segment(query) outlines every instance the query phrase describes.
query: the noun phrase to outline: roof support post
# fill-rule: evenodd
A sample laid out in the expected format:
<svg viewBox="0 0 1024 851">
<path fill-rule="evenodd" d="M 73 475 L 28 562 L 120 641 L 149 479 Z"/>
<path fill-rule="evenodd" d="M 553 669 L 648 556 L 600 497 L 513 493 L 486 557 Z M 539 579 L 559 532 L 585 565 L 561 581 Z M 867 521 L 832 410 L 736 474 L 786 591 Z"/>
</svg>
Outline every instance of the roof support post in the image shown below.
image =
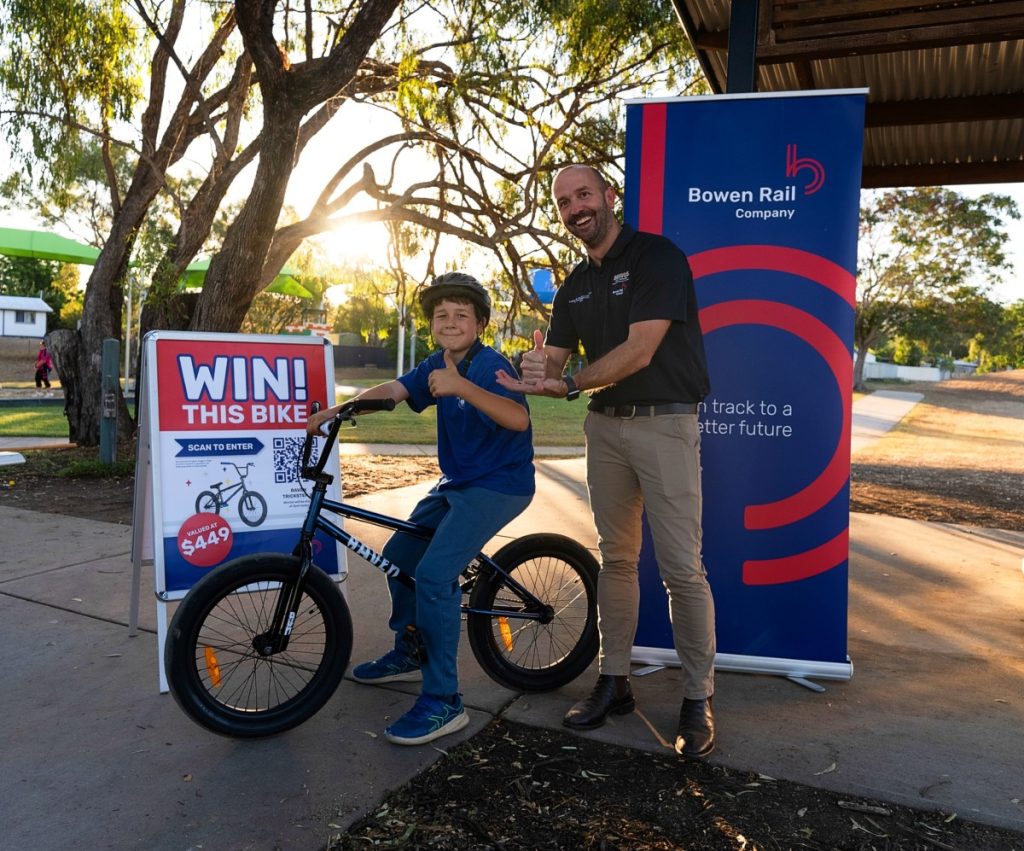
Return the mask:
<svg viewBox="0 0 1024 851">
<path fill-rule="evenodd" d="M 746 93 L 756 91 L 756 47 L 759 0 L 731 0 L 730 19 L 728 40 L 727 93 Z"/>
</svg>

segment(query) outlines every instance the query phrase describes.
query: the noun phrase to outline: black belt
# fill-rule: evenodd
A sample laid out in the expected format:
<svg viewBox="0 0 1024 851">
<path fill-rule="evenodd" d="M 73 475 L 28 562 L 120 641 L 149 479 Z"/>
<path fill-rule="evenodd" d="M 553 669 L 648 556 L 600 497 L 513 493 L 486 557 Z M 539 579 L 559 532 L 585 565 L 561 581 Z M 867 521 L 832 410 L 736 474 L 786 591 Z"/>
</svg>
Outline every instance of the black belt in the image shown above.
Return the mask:
<svg viewBox="0 0 1024 851">
<path fill-rule="evenodd" d="M 684 414 L 696 414 L 698 407 L 696 403 L 669 403 L 657 405 L 625 405 L 594 408 L 595 412 L 608 416 L 631 419 L 637 417 L 649 417 L 661 415 Z"/>
</svg>

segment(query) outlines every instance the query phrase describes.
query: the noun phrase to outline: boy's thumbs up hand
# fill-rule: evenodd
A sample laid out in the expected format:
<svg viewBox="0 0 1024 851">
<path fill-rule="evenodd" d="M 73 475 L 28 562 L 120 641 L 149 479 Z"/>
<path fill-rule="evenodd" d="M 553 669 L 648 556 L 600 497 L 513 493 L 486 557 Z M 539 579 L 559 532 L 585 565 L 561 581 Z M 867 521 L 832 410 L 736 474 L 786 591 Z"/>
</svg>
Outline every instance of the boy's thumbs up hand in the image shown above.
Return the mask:
<svg viewBox="0 0 1024 851">
<path fill-rule="evenodd" d="M 459 395 L 458 391 L 465 379 L 458 373 L 457 365 L 451 357 L 450 351 L 446 349 L 443 353 L 444 367 L 432 371 L 428 378 L 428 385 L 431 393 L 435 398 Z"/>
</svg>

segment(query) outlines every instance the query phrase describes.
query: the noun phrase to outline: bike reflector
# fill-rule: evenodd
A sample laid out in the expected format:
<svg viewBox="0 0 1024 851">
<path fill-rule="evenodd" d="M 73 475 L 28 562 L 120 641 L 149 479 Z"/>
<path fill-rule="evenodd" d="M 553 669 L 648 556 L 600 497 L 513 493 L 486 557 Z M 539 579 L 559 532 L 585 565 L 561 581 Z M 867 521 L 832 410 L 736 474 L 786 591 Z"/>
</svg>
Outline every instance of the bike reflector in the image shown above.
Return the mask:
<svg viewBox="0 0 1024 851">
<path fill-rule="evenodd" d="M 507 617 L 498 617 L 499 630 L 504 644 L 508 652 L 512 652 L 514 648 L 514 642 L 511 628 Z"/>
<path fill-rule="evenodd" d="M 204 654 L 206 669 L 210 679 L 211 684 L 214 688 L 221 686 L 221 674 L 219 665 L 216 654 L 212 647 L 208 646 L 204 648 Z"/>
</svg>

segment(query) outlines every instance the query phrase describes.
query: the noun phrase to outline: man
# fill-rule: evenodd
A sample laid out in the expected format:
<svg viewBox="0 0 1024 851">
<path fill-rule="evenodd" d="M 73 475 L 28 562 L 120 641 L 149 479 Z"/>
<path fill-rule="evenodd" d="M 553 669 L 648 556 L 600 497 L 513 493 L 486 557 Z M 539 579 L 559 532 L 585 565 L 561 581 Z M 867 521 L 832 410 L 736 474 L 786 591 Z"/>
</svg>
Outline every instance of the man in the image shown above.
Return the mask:
<svg viewBox="0 0 1024 851">
<path fill-rule="evenodd" d="M 522 378 L 499 373 L 499 382 L 508 389 L 575 400 L 583 390 L 591 392 L 586 421 L 587 479 L 602 561 L 599 579 L 600 676 L 591 694 L 571 708 L 562 722 L 572 729 L 590 729 L 602 725 L 609 714 L 627 714 L 636 707 L 628 676 L 639 606 L 638 562 L 641 543 L 641 517 L 645 508 L 661 576 L 668 593 L 675 648 L 681 664 L 683 697 L 675 748 L 683 757 L 704 758 L 714 750 L 715 734 L 712 705 L 715 646 L 714 606 L 701 557 L 701 481 L 697 405 L 709 391 L 707 368 L 691 271 L 684 254 L 668 239 L 620 225 L 613 214 L 615 192 L 595 169 L 577 164 L 558 171 L 551 188 L 563 225 L 584 244 L 588 257 L 574 268 L 554 298 L 546 343 L 540 331 L 535 332 L 535 348 L 522 356 Z M 589 364 L 573 377 L 561 372 L 581 341 Z"/>
</svg>

